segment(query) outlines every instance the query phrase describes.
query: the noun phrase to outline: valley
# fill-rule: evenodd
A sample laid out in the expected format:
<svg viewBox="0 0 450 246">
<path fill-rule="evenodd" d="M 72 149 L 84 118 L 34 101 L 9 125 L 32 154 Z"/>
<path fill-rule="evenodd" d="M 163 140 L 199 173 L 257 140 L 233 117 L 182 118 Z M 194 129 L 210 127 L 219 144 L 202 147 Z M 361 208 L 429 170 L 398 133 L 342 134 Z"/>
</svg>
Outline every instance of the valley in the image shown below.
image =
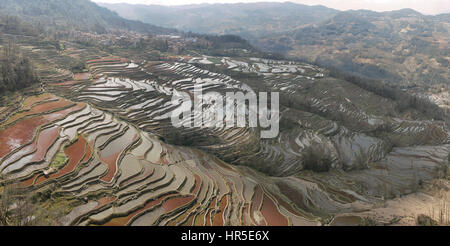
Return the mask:
<svg viewBox="0 0 450 246">
<path fill-rule="evenodd" d="M 206 4 L 174 6 L 119 4 L 100 4 L 103 6 L 118 13 L 122 17 L 187 31 L 220 35 L 229 34 L 239 35 L 249 40 L 251 44 L 262 50 L 282 55 L 290 59 L 303 61 L 350 74 L 388 82 L 392 85 L 413 93 L 419 92 L 437 96 L 440 90 L 448 91 L 449 33 L 449 14 L 426 15 L 411 9 L 378 12 L 367 10 L 355 10 L 341 11 L 320 5 L 311 6 L 289 2 L 280 3 L 262 2 L 260 3 Z"/>
<path fill-rule="evenodd" d="M 398 84 L 361 75 L 293 56 L 280 56 L 260 50 L 244 39 L 230 34 L 219 36 L 183 32 L 124 19 L 85 0 L 72 2 L 71 8 L 62 0 L 58 9 L 84 8 L 93 14 L 81 28 L 57 13 L 45 16 L 28 14 L 38 10 L 16 11 L 21 18 L 5 17 L 0 23 L 1 60 L 8 58 L 15 62 L 9 67 L 1 62 L 0 142 L 0 225 L 103 226 L 329 226 L 446 225 L 450 224 L 449 195 L 450 128 L 449 121 L 447 68 L 437 65 L 426 70 L 440 75 L 431 83 L 411 83 L 399 80 Z M 193 99 L 200 85 L 204 94 L 213 93 L 227 99 L 228 92 L 241 93 L 279 92 L 279 107 L 271 106 L 265 110 L 278 113 L 279 133 L 275 138 L 263 138 L 260 132 L 268 127 L 212 125 L 217 115 L 217 99 L 205 97 L 202 105 L 189 106 L 203 113 L 183 115 L 183 122 L 194 122 L 201 117 L 203 125 L 194 127 L 174 126 L 171 115 L 183 105 L 172 97 L 184 93 Z M 322 46 L 300 47 L 289 52 L 328 52 Z M 372 58 L 347 54 L 365 64 Z M 5 6 L 23 6 L 21 1 L 7 1 Z M 251 104 L 232 99 L 232 106 Z M 43 21 L 43 30 L 29 20 Z M 311 26 L 328 20 L 317 18 Z M 245 112 L 245 120 L 253 113 L 250 109 Z M 441 45 L 449 45 L 444 34 Z M 218 120 L 225 123 L 230 120 L 223 116 Z M 423 76 L 423 71 L 410 76 Z M 385 64 L 392 68 L 399 64 Z"/>
<path fill-rule="evenodd" d="M 321 225 L 330 223 L 341 214 L 359 214 L 363 211 L 374 211 L 389 199 L 406 196 L 433 184 L 433 180 L 446 177 L 450 144 L 449 129 L 440 121 L 430 121 L 408 118 L 420 114 L 413 109 L 394 118 L 389 114 L 397 114 L 396 102 L 363 90 L 348 82 L 329 77 L 326 70 L 306 63 L 268 60 L 259 58 L 197 57 L 176 56 L 162 61 L 132 61 L 126 58 L 114 56 L 101 56 L 86 61 L 87 72 L 78 73 L 62 70 L 45 78 L 45 84 L 20 100 L 20 106 L 3 115 L 0 136 L 3 148 L 1 159 L 2 187 L 12 185 L 35 195 L 41 205 L 50 209 L 64 208 L 65 215 L 57 220 L 62 225 Z M 169 103 L 173 91 L 191 91 L 195 84 L 202 84 L 206 90 L 222 91 L 233 90 L 278 90 L 288 101 L 282 102 L 281 133 L 277 139 L 262 141 L 252 128 L 213 129 L 174 129 L 170 123 L 169 112 L 175 108 Z M 246 74 L 261 76 L 262 80 L 249 79 Z M 363 212 L 361 219 L 371 215 Z M 80 55 L 89 50 L 77 50 Z M 50 194 L 51 200 L 44 199 Z M 2 112 L 8 112 L 7 106 Z"/>
</svg>

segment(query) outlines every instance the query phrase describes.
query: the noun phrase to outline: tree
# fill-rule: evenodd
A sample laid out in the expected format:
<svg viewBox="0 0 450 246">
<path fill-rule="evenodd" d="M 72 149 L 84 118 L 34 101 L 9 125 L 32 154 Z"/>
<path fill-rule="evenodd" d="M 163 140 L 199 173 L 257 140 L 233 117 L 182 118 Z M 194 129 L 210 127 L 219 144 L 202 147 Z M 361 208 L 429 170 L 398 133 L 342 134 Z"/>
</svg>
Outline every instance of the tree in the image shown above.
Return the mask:
<svg viewBox="0 0 450 246">
<path fill-rule="evenodd" d="M 16 184 L 12 184 L 7 186 L 3 187 L 3 192 L 0 193 L 0 226 L 59 226 L 60 224 L 59 219 L 65 215 L 63 207 L 57 205 L 52 202 L 47 206 L 43 206 L 43 203 L 47 201 L 51 195 L 52 190 L 47 190 L 44 195 L 40 192 L 32 192 L 24 190 L 23 187 Z M 51 193 L 48 196 L 47 193 Z M 40 203 L 40 206 L 36 205 Z"/>
<path fill-rule="evenodd" d="M 33 84 L 38 82 L 39 80 L 34 70 L 31 60 L 27 57 L 23 56 L 20 50 L 20 48 L 11 41 L 4 45 L 4 46 L 0 53 L 0 95 L 8 91 L 14 91 L 18 90 L 23 89 Z"/>
<path fill-rule="evenodd" d="M 302 150 L 303 157 L 302 159 L 305 170 L 310 170 L 316 172 L 327 172 L 330 170 L 332 165 L 332 161 L 331 157 L 327 155 L 325 150 L 322 146 L 318 145 L 312 145 Z"/>
<path fill-rule="evenodd" d="M 0 203 L 0 225 L 7 226 L 26 226 L 33 225 L 34 221 L 35 221 L 34 212 L 36 208 L 29 194 L 24 194 L 21 190 L 17 185 L 10 185 L 5 187 L 1 194 Z"/>
</svg>

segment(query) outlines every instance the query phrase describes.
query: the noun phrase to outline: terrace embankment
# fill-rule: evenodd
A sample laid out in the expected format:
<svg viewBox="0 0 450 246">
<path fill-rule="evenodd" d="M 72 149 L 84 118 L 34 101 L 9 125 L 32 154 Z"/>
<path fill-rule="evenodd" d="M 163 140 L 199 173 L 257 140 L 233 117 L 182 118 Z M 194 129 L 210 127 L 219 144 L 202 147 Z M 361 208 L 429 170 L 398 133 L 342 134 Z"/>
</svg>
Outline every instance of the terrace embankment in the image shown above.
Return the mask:
<svg viewBox="0 0 450 246">
<path fill-rule="evenodd" d="M 5 117 L 0 129 L 1 157 L 2 185 L 20 183 L 25 191 L 48 195 L 56 201 L 65 201 L 72 206 L 59 222 L 65 225 L 291 225 L 307 225 L 328 224 L 335 216 L 343 213 L 352 214 L 374 209 L 397 197 L 415 193 L 445 174 L 449 154 L 448 130 L 442 122 L 390 117 L 396 113 L 395 102 L 373 94 L 344 81 L 326 77 L 325 70 L 306 64 L 256 59 L 239 60 L 230 58 L 214 59 L 218 72 L 195 66 L 211 58 L 205 57 L 174 62 L 134 63 L 116 56 L 87 61 L 90 73 L 76 74 L 64 81 L 48 82 L 45 89 L 52 92 L 24 98 L 19 110 Z M 170 122 L 170 113 L 174 108 L 170 99 L 175 90 L 193 93 L 194 85 L 201 84 L 206 91 L 238 91 L 245 92 L 262 90 L 252 80 L 240 81 L 235 74 L 255 73 L 265 89 L 281 91 L 281 97 L 290 99 L 281 105 L 281 131 L 277 139 L 261 140 L 256 128 L 211 128 L 175 129 Z M 206 104 L 206 120 L 213 111 L 212 105 Z M 364 101 L 377 103 L 383 110 Z"/>
</svg>

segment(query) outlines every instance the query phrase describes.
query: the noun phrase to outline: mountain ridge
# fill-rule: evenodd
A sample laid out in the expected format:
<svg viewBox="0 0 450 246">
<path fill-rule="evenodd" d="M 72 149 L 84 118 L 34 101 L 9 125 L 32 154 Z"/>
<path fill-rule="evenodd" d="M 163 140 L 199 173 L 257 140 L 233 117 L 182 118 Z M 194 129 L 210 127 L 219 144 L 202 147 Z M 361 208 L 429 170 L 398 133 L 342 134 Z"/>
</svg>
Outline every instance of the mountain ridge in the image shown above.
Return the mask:
<svg viewBox="0 0 450 246">
<path fill-rule="evenodd" d="M 338 69 L 371 78 L 387 80 L 394 83 L 409 86 L 416 84 L 424 84 L 432 85 L 446 83 L 450 77 L 446 64 L 448 64 L 450 14 L 426 15 L 412 9 L 404 9 L 380 12 L 368 10 L 355 10 L 341 11 L 321 6 L 310 6 L 286 2 L 282 3 L 212 4 L 208 5 L 168 6 L 149 6 L 141 5 L 137 8 L 130 4 L 100 4 L 127 18 L 135 18 L 148 23 L 157 24 L 164 22 L 166 27 L 173 27 L 181 30 L 212 34 L 232 34 L 244 37 L 257 47 L 268 52 L 280 53 L 292 59 L 299 59 L 325 66 L 335 67 Z M 270 8 L 266 6 L 278 6 L 278 8 Z M 227 7 L 234 11 L 226 11 Z M 159 22 L 152 22 L 156 18 Z"/>
<path fill-rule="evenodd" d="M 296 4 L 288 2 L 284 3 L 264 3 L 211 4 L 173 6 L 153 5 L 113 4 L 99 3 L 100 6 L 106 7 L 113 11 L 117 12 L 121 17 L 132 19 L 138 19 L 145 22 L 167 27 L 170 26 L 185 31 L 213 34 L 233 34 L 242 36 L 247 39 L 253 37 L 264 36 L 267 32 L 275 28 L 289 30 L 294 26 L 319 22 L 326 19 L 321 13 L 325 13 L 325 16 L 332 15 L 339 11 L 332 9 L 320 5 L 312 6 Z M 245 29 L 255 30 L 256 35 L 246 35 Z M 292 22 L 289 26 L 283 27 L 281 22 L 286 21 Z M 238 27 L 228 30 L 226 25 L 231 26 L 243 25 Z M 172 20 L 169 16 L 177 16 L 177 19 Z"/>
<path fill-rule="evenodd" d="M 132 21 L 121 17 L 117 14 L 88 0 L 79 0 L 75 1 L 65 0 L 35 0 L 31 1 L 21 0 L 2 0 L 0 3 L 0 15 L 16 16 L 29 23 L 45 28 L 52 27 L 59 29 L 64 29 L 71 28 L 82 31 L 90 31 L 100 33 L 104 33 L 109 30 L 121 29 L 129 31 L 135 31 L 154 34 L 162 34 L 177 33 L 177 30 L 164 28 L 138 21 Z"/>
</svg>

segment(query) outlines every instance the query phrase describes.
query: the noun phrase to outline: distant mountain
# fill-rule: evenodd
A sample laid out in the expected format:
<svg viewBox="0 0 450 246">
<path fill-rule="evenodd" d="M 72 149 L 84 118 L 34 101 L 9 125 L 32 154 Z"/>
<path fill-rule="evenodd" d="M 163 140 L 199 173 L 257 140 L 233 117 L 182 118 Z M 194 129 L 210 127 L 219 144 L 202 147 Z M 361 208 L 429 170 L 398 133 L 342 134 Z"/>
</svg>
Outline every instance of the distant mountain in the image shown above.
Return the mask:
<svg viewBox="0 0 450 246">
<path fill-rule="evenodd" d="M 385 12 L 378 12 L 363 10 L 344 12 L 320 6 L 309 6 L 291 3 L 249 3 L 247 4 L 212 4 L 177 6 L 172 7 L 151 5 L 101 4 L 126 18 L 138 20 L 148 23 L 189 31 L 217 34 L 236 34 L 250 40 L 252 44 L 264 50 L 283 54 L 291 58 L 298 58 L 363 76 L 408 84 L 432 84 L 447 83 L 450 79 L 450 72 L 448 68 L 450 53 L 449 40 L 450 14 L 427 16 L 411 9 Z"/>
<path fill-rule="evenodd" d="M 38 36 L 42 34 L 46 37 L 41 40 L 47 39 L 51 41 L 53 45 L 59 45 L 60 40 L 80 43 L 84 45 L 98 45 L 121 46 L 121 48 L 134 47 L 139 47 L 141 52 L 147 48 L 165 52 L 169 50 L 178 53 L 196 51 L 210 55 L 235 56 L 261 56 L 274 57 L 263 53 L 253 47 L 247 40 L 235 35 L 210 35 L 194 33 L 186 33 L 170 28 L 166 28 L 121 17 L 116 13 L 88 0 L 0 0 L 0 36 L 4 33 L 15 35 Z M 145 39 L 135 33 L 155 35 L 165 35 L 165 38 L 177 40 L 178 41 L 163 41 L 162 39 L 149 37 Z M 91 34 L 110 34 L 107 38 Z M 71 31 L 82 31 L 82 35 Z"/>
<path fill-rule="evenodd" d="M 430 84 L 448 83 L 450 79 L 450 72 L 448 68 L 450 56 L 450 24 L 448 15 L 430 16 L 423 15 L 413 10 L 406 9 L 404 10 L 378 13 L 370 11 L 351 11 L 339 13 L 330 19 L 321 23 L 298 28 L 294 31 L 273 35 L 269 35 L 265 38 L 254 41 L 257 45 L 266 49 L 281 52 L 291 57 L 301 58 L 324 65 L 336 67 L 342 70 L 373 78 L 383 79 L 408 84 Z"/>
<path fill-rule="evenodd" d="M 338 13 L 339 11 L 322 6 L 310 6 L 291 3 L 249 3 L 227 4 L 208 4 L 177 6 L 172 7 L 155 5 L 134 5 L 122 3 L 118 4 L 110 4 L 100 3 L 98 4 L 116 12 L 121 16 L 128 19 L 138 20 L 156 25 L 200 33 L 219 34 L 232 34 L 239 35 L 248 39 L 261 37 L 274 32 L 282 32 L 289 31 L 304 25 L 321 22 Z"/>
<path fill-rule="evenodd" d="M 135 31 L 156 34 L 164 34 L 177 32 L 175 30 L 160 27 L 153 25 L 143 23 L 139 21 L 133 21 L 125 19 L 115 13 L 88 0 L 0 0 L 0 15 L 17 16 L 29 23 L 45 28 L 55 28 L 65 30 L 69 28 L 84 31 L 103 33 L 109 30 L 115 30 L 119 29 L 131 31 Z"/>
<path fill-rule="evenodd" d="M 446 23 L 450 22 L 450 14 L 442 14 L 434 16 L 434 20 L 439 21 L 448 22 Z"/>
</svg>

